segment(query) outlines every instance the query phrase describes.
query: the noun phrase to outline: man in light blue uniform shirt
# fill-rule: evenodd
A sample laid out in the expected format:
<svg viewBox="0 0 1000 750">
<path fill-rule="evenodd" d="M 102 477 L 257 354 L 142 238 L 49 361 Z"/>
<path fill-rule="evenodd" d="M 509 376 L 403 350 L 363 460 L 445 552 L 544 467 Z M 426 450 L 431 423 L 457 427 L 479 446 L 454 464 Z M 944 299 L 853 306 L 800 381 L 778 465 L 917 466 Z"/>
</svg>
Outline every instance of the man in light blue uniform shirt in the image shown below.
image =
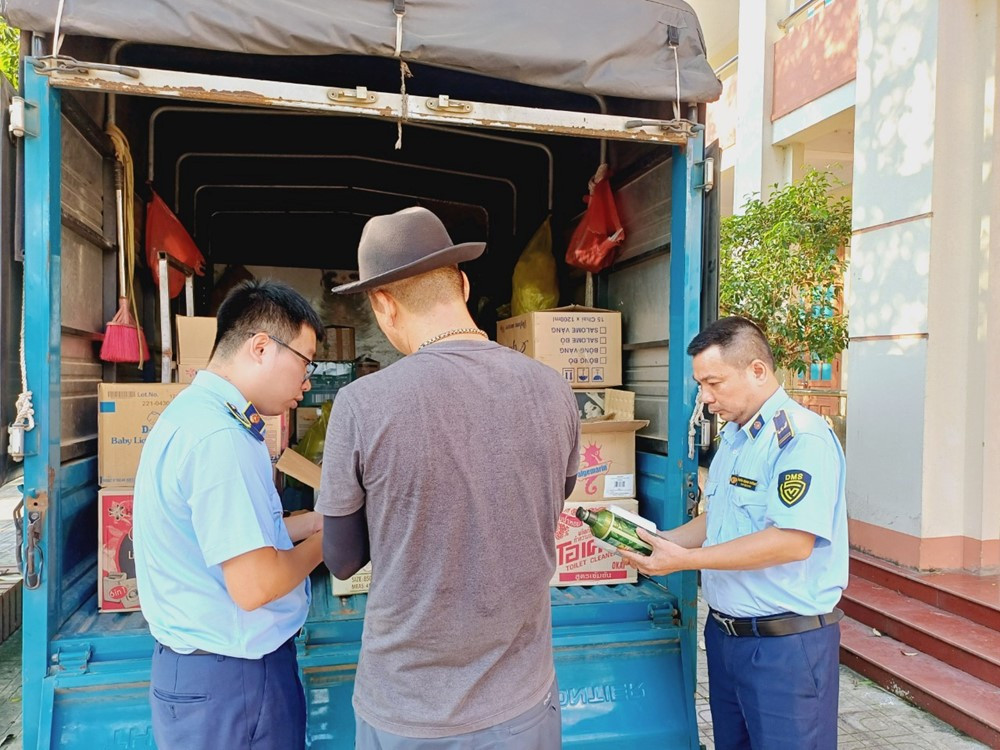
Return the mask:
<svg viewBox="0 0 1000 750">
<path fill-rule="evenodd" d="M 306 300 L 289 287 L 273 282 L 248 282 L 233 290 L 220 307 L 212 360 L 160 415 L 143 448 L 136 479 L 133 518 L 137 581 L 144 615 L 155 641 L 150 691 L 154 736 L 159 750 L 302 748 L 305 743 L 305 702 L 296 662 L 294 638 L 305 622 L 310 602 L 309 573 L 322 559 L 322 516 L 312 513 L 284 518 L 264 440 L 263 415 L 276 415 L 295 407 L 309 387 L 311 360 L 324 328 Z"/>
<path fill-rule="evenodd" d="M 676 529 L 654 535 L 639 531 L 655 548 L 650 558 L 622 552 L 629 562 L 644 573 L 659 575 L 681 570 L 702 569 L 702 592 L 710 608 L 705 635 L 715 747 L 719 750 L 833 750 L 837 745 L 838 672 L 841 611 L 835 608 L 848 581 L 848 549 L 844 455 L 838 440 L 824 420 L 792 400 L 777 382 L 770 346 L 760 329 L 747 319 L 729 316 L 702 331 L 687 348 L 705 405 L 726 421 L 706 485 L 707 513 Z"/>
</svg>

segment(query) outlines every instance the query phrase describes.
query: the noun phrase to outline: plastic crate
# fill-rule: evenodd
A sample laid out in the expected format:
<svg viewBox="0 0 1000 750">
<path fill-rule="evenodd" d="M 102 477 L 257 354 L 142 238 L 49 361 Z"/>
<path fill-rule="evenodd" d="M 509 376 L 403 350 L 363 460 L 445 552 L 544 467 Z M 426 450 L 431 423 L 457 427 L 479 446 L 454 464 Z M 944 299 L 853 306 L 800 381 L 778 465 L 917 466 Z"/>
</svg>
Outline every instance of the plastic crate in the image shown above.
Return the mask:
<svg viewBox="0 0 1000 750">
<path fill-rule="evenodd" d="M 311 389 L 304 394 L 301 406 L 319 406 L 328 401 L 332 401 L 340 389 L 355 379 L 355 362 L 340 362 L 326 361 L 317 363 L 317 368 L 311 378 Z"/>
</svg>

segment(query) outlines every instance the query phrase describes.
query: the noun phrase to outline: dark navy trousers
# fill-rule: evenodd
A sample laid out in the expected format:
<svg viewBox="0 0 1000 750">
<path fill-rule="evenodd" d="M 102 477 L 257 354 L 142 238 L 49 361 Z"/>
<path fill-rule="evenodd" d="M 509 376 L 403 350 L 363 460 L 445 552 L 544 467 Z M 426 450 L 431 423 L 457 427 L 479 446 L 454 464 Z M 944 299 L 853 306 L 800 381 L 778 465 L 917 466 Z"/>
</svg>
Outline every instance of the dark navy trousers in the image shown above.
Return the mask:
<svg viewBox="0 0 1000 750">
<path fill-rule="evenodd" d="M 725 634 L 710 615 L 704 629 L 709 677 L 709 693 L 715 747 L 719 750 L 836 750 L 839 685 L 839 658 L 840 629 L 839 622 L 800 634 L 771 637 L 736 637 Z"/>
<path fill-rule="evenodd" d="M 290 640 L 275 651 L 259 659 L 244 659 L 211 654 L 178 654 L 159 644 L 154 647 L 150 691 L 154 737 L 159 750 L 291 750 L 305 747 L 306 706 L 302 685 L 299 679 L 294 640 Z"/>
</svg>

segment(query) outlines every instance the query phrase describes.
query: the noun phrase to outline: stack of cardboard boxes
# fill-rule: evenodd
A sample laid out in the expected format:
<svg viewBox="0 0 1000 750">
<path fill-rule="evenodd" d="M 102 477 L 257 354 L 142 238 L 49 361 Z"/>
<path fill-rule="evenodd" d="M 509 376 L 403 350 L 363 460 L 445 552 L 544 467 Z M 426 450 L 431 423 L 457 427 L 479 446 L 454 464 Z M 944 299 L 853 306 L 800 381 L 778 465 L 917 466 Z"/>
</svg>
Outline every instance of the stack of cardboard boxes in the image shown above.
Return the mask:
<svg viewBox="0 0 1000 750">
<path fill-rule="evenodd" d="M 634 393 L 612 388 L 622 384 L 621 314 L 613 311 L 572 306 L 524 314 L 498 323 L 497 341 L 536 359 L 559 371 L 575 391 L 581 419 L 581 454 L 577 485 L 565 505 L 556 533 L 557 569 L 551 581 L 553 586 L 608 584 L 636 581 L 636 571 L 625 566 L 618 554 L 598 546 L 588 527 L 575 517 L 575 508 L 600 509 L 612 504 L 637 514 L 635 436 L 648 422 L 634 419 Z"/>
<path fill-rule="evenodd" d="M 139 610 L 132 542 L 132 521 L 133 489 L 141 450 L 149 433 L 162 411 L 186 385 L 182 384 L 103 383 L 98 385 L 98 511 L 99 556 L 98 567 L 98 603 L 100 611 L 111 612 Z"/>
<path fill-rule="evenodd" d="M 139 609 L 139 599 L 136 587 L 132 540 L 132 511 L 135 478 L 141 452 L 148 434 L 163 410 L 193 379 L 196 373 L 208 364 L 216 333 L 216 318 L 177 316 L 178 383 L 101 383 L 98 387 L 98 532 L 99 536 L 98 595 L 99 609 L 104 612 L 134 611 Z M 265 440 L 273 465 L 289 443 L 289 414 L 281 415 L 266 418 Z"/>
</svg>

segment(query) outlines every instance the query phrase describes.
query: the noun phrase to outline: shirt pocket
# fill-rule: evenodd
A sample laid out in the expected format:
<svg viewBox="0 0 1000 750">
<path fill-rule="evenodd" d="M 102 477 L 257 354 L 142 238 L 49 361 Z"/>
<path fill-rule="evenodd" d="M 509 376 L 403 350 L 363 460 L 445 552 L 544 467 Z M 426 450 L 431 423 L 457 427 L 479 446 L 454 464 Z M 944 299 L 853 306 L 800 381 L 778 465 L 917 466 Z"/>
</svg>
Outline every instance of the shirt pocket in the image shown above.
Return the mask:
<svg viewBox="0 0 1000 750">
<path fill-rule="evenodd" d="M 766 518 L 768 487 L 759 484 L 755 490 L 734 487 L 732 491 L 734 523 L 737 536 L 743 536 L 764 529 L 766 525 Z"/>
</svg>

